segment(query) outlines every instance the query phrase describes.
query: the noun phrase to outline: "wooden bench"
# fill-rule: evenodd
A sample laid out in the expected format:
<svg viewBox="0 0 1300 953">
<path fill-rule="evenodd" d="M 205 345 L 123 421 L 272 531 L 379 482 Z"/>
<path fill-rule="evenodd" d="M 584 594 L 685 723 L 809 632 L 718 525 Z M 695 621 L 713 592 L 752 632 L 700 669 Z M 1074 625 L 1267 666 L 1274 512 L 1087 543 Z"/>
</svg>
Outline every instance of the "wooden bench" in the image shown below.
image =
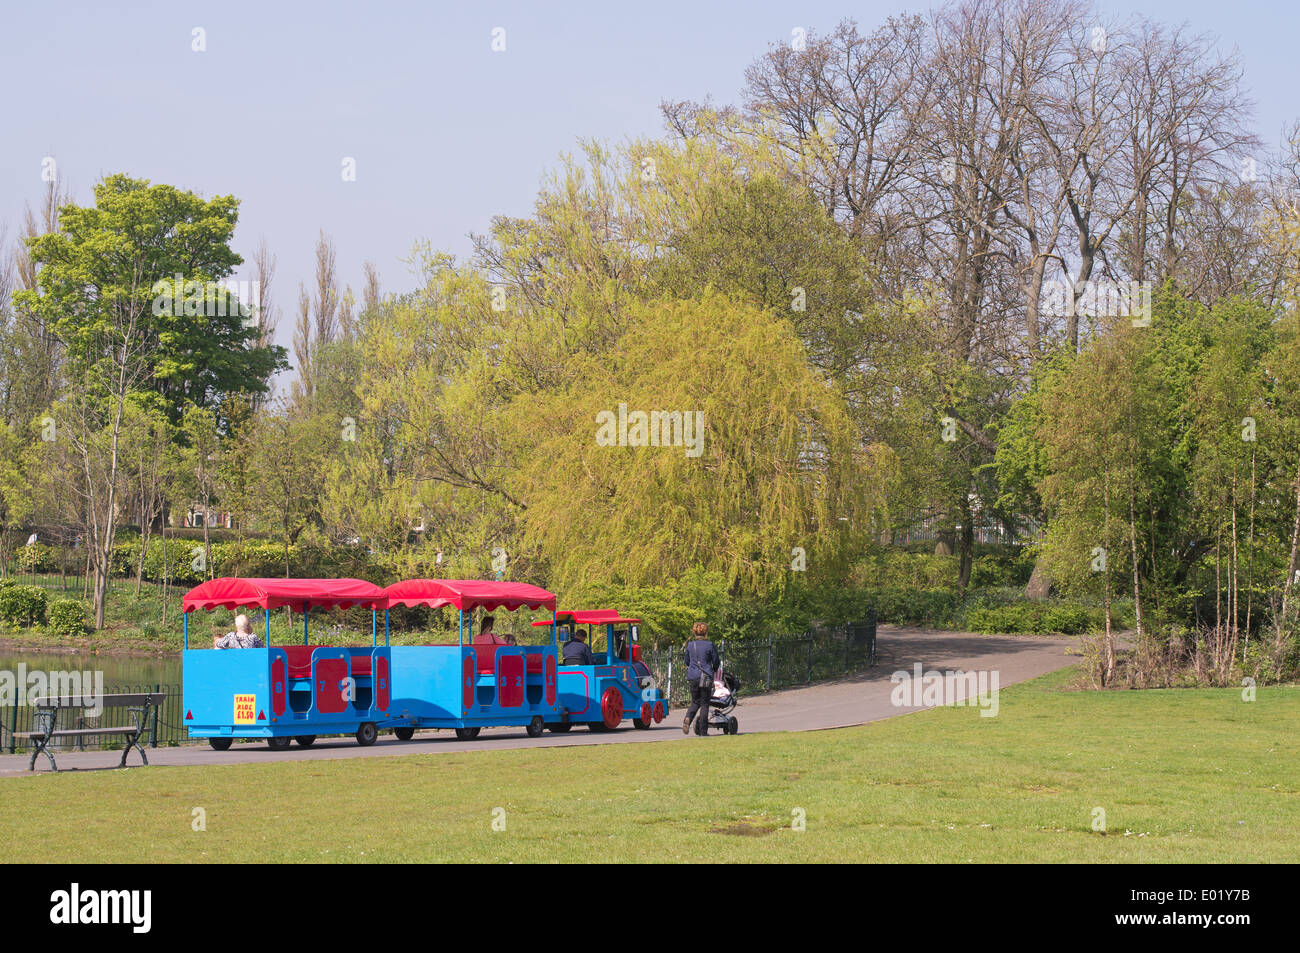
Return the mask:
<svg viewBox="0 0 1300 953">
<path fill-rule="evenodd" d="M 34 698 L 31 703 L 36 712 L 34 719 L 35 731 L 14 733 L 13 738 L 27 740 L 34 745 L 28 770 L 34 770 L 37 755 L 44 753 L 55 772 L 58 768 L 48 745 L 56 738 L 81 738 L 97 735 L 122 735 L 125 740 L 120 766 L 125 768 L 127 756 L 133 746 L 139 750 L 144 765 L 148 765 L 147 756 L 140 740 L 148 728 L 150 711 L 161 706 L 166 693 L 144 693 L 140 694 L 108 694 L 95 698 L 76 696 Z M 58 713 L 63 710 L 85 711 L 95 708 L 105 712 L 111 709 L 123 710 L 133 717 L 134 725 L 107 724 L 83 728 L 58 728 Z M 115 719 L 120 722 L 128 721 L 127 716 Z"/>
</svg>

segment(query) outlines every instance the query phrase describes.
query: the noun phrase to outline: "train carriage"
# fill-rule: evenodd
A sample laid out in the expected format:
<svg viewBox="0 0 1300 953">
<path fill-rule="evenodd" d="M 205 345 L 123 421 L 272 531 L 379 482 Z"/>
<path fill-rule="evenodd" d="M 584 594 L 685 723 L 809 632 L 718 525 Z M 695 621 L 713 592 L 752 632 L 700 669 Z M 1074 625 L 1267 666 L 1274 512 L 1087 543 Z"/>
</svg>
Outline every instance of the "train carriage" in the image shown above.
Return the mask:
<svg viewBox="0 0 1300 953">
<path fill-rule="evenodd" d="M 461 739 L 474 738 L 484 726 L 523 726 L 531 737 L 541 736 L 545 724 L 561 717 L 558 695 L 558 648 L 553 636 L 549 646 L 474 644 L 466 626 L 466 614 L 476 609 L 516 611 L 521 608 L 555 610 L 556 597 L 542 588 L 522 583 L 479 580 L 414 579 L 395 583 L 383 591 L 388 606 L 455 607 L 458 611 L 458 644 L 431 646 L 395 646 L 391 649 L 394 671 L 392 719 L 383 726 L 394 728 L 399 738 L 408 739 L 417 728 L 453 728 Z"/>
<path fill-rule="evenodd" d="M 184 721 L 191 738 L 207 738 L 214 749 L 226 750 L 236 738 L 266 739 L 271 748 L 286 748 L 296 739 L 302 746 L 310 746 L 318 735 L 355 733 L 359 745 L 374 744 L 379 724 L 389 718 L 391 702 L 391 657 L 389 647 L 377 645 L 377 610 L 387 605 L 382 588 L 360 579 L 271 579 L 217 578 L 197 586 L 183 597 L 184 647 L 182 654 Z M 190 646 L 189 617 L 191 611 L 259 607 L 266 613 L 265 647 L 223 650 L 197 649 Z M 308 646 L 308 619 L 311 608 L 348 608 L 355 605 L 372 610 L 372 647 Z M 270 611 L 286 606 L 303 616 L 303 645 L 270 646 Z"/>
</svg>

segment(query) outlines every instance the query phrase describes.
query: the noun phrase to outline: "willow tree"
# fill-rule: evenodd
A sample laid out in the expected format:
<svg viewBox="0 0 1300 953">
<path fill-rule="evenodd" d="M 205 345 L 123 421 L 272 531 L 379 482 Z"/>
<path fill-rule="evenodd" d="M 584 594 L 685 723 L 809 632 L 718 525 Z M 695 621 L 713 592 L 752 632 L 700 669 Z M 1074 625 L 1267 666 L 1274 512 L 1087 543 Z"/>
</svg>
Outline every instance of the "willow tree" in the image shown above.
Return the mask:
<svg viewBox="0 0 1300 953">
<path fill-rule="evenodd" d="M 529 504 L 522 520 L 527 538 L 547 559 L 555 586 L 579 588 L 600 580 L 650 586 L 695 570 L 724 572 L 733 591 L 761 592 L 790 578 L 792 569 L 825 579 L 839 578 L 858 538 L 871 529 L 865 489 L 874 474 L 855 471 L 866 462 L 855 451 L 854 431 L 841 393 L 813 367 L 789 321 L 719 294 L 708 293 L 696 300 L 654 301 L 635 307 L 618 353 L 583 361 L 572 388 L 514 408 L 515 427 L 537 443 L 520 477 Z"/>
</svg>

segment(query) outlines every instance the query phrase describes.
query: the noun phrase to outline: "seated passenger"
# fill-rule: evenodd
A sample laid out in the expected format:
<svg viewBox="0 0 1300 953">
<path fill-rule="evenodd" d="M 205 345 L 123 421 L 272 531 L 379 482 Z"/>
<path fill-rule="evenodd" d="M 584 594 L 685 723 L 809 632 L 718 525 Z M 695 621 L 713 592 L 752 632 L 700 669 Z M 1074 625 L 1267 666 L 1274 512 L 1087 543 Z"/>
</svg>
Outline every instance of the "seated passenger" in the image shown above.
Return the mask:
<svg viewBox="0 0 1300 953">
<path fill-rule="evenodd" d="M 262 639 L 252 632 L 249 619 L 245 614 L 239 614 L 235 620 L 235 630 L 227 633 L 223 636 L 213 636 L 213 649 L 223 649 L 263 647 Z"/>
<path fill-rule="evenodd" d="M 575 626 L 571 639 L 564 644 L 563 655 L 563 664 L 576 665 L 595 665 L 596 661 L 594 655 L 585 641 L 586 635 Z"/>
<path fill-rule="evenodd" d="M 473 645 L 506 645 L 512 643 L 505 638 L 499 636 L 493 632 L 494 617 L 489 614 L 484 616 L 482 620 L 479 634 L 475 637 Z"/>
</svg>

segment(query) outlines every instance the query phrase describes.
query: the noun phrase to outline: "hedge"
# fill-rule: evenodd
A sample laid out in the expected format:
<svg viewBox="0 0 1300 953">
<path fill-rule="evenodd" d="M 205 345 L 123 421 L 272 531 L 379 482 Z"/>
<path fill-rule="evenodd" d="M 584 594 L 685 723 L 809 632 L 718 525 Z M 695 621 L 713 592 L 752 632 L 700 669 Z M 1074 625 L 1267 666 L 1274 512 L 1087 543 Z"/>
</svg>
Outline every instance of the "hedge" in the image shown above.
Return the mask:
<svg viewBox="0 0 1300 953">
<path fill-rule="evenodd" d="M 44 621 L 48 602 L 46 591 L 38 586 L 24 585 L 8 585 L 0 588 L 0 621 L 15 625 L 34 625 Z"/>
</svg>

